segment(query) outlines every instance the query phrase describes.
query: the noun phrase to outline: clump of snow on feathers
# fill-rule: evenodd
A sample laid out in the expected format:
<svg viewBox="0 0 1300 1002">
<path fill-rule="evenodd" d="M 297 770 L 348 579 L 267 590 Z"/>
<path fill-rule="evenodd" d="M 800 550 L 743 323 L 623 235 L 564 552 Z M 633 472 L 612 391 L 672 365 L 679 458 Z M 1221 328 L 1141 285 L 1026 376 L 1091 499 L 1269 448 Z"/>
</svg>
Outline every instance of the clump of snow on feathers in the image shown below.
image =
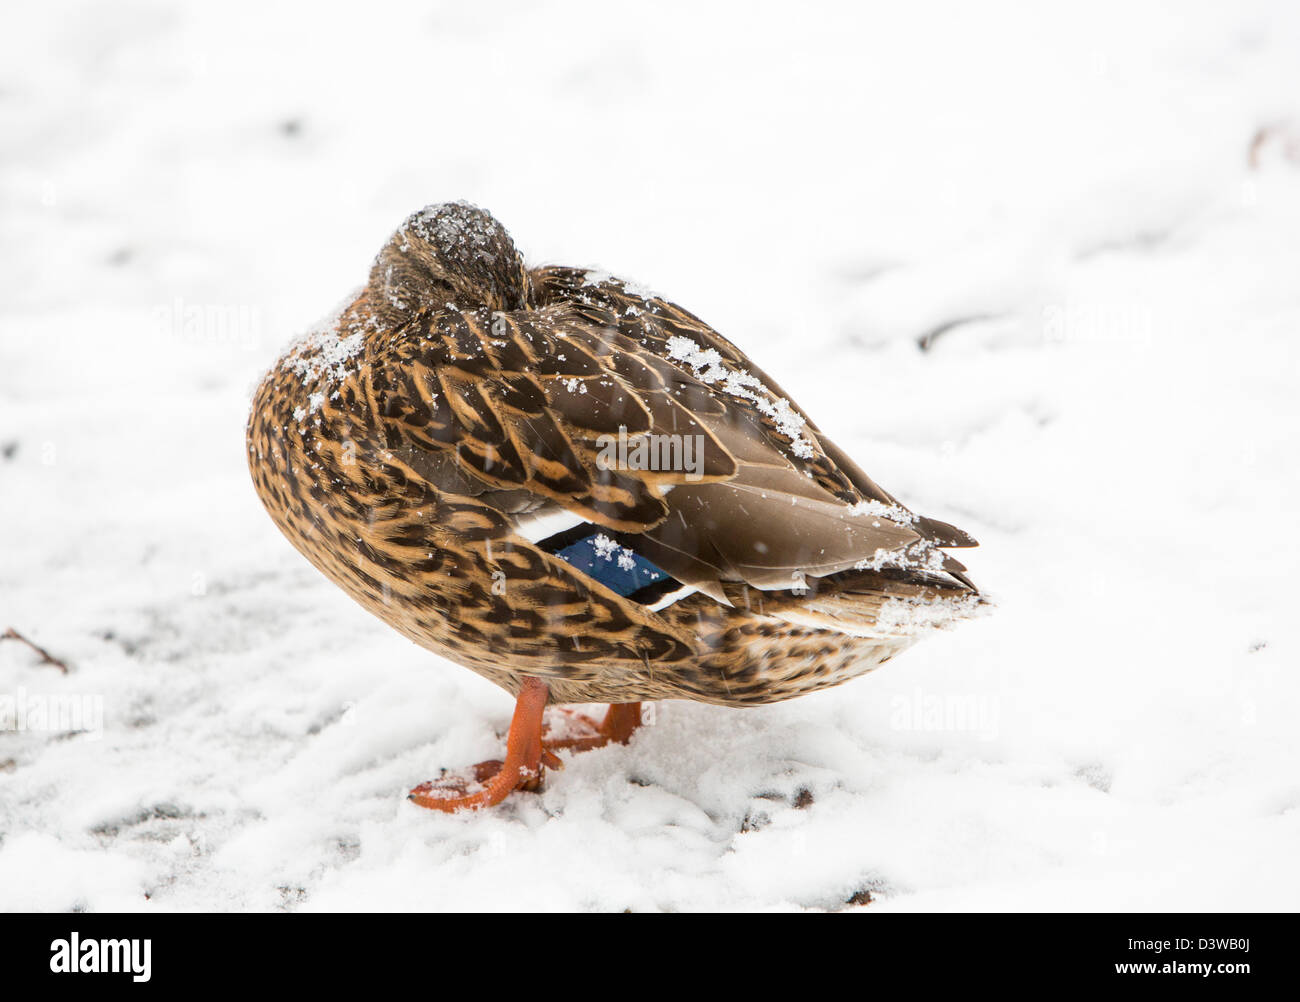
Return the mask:
<svg viewBox="0 0 1300 1002">
<path fill-rule="evenodd" d="M 669 337 L 667 344 L 669 357 L 686 363 L 694 369 L 696 378 L 707 385 L 719 384 L 723 390 L 732 396 L 749 401 L 762 413 L 774 422 L 779 432 L 791 440 L 790 450 L 801 459 L 812 459 L 815 453 L 812 443 L 801 435 L 805 420 L 785 398 L 775 398 L 759 379 L 748 372 L 728 367 L 716 349 L 703 349 L 696 341 L 684 336 Z"/>
<path fill-rule="evenodd" d="M 876 516 L 899 524 L 908 525 L 915 524 L 918 520 L 918 515 L 897 504 L 888 505 L 874 499 L 866 499 L 853 506 L 849 513 L 852 516 Z"/>
<path fill-rule="evenodd" d="M 945 629 L 962 620 L 969 619 L 981 608 L 981 600 L 975 595 L 930 598 L 913 597 L 907 598 L 897 597 L 891 598 L 882 604 L 876 622 L 877 630 L 886 635 L 913 636 L 937 629 Z"/>
<path fill-rule="evenodd" d="M 584 273 L 582 286 L 598 286 L 609 283 L 619 284 L 625 293 L 647 300 L 662 298 L 659 293 L 649 287 L 633 281 L 616 277 L 606 272 L 597 270 L 590 270 Z"/>
<path fill-rule="evenodd" d="M 608 562 L 616 559 L 618 567 L 622 570 L 629 571 L 635 568 L 634 552 L 629 548 L 620 546 L 616 541 L 603 534 L 598 534 L 591 541 L 597 556 Z"/>
<path fill-rule="evenodd" d="M 888 568 L 893 568 L 940 573 L 944 572 L 945 554 L 930 541 L 922 539 L 902 549 L 879 549 L 870 557 L 857 561 L 854 565 L 854 569 L 879 571 Z"/>
<path fill-rule="evenodd" d="M 364 331 L 354 327 L 344 333 L 338 329 L 342 315 L 359 295 L 359 290 L 346 297 L 331 314 L 294 340 L 278 364 L 299 378 L 303 387 L 311 391 L 306 408 L 300 407 L 294 411 L 295 420 L 301 421 L 309 414 L 317 413 L 327 396 L 318 389 L 323 385 L 335 385 L 343 381 L 351 372 L 351 360 L 361 352 L 364 341 Z"/>
<path fill-rule="evenodd" d="M 420 239 L 434 244 L 445 253 L 457 253 L 466 258 L 476 257 L 488 263 L 496 262 L 496 255 L 491 252 L 492 240 L 483 221 L 487 218 L 481 209 L 464 200 L 454 202 L 430 205 L 409 217 L 403 224 L 400 231 L 404 238 L 408 232 L 414 232 Z M 405 242 L 399 248 L 404 252 L 410 248 Z"/>
</svg>

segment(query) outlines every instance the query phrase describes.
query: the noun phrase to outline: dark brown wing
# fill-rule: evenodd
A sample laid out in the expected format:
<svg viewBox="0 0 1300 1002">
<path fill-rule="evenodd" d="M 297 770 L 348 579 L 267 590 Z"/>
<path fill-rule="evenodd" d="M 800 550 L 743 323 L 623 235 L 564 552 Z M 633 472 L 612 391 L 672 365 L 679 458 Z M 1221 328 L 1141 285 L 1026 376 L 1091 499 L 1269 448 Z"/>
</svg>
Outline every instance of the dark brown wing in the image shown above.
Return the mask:
<svg viewBox="0 0 1300 1002">
<path fill-rule="evenodd" d="M 975 539 L 952 525 L 912 513 L 878 485 L 831 441 L 781 387 L 723 336 L 683 308 L 612 276 L 555 266 L 531 272 L 534 296 L 541 303 L 571 303 L 590 324 L 616 325 L 620 336 L 657 361 L 666 359 L 675 369 L 664 378 L 693 400 L 692 412 L 739 461 L 738 474 L 725 484 L 689 484 L 675 488 L 668 499 L 671 515 L 662 525 L 646 530 L 637 547 L 678 577 L 702 587 L 712 578 L 746 582 L 764 589 L 786 588 L 801 576 L 823 576 L 855 566 L 913 568 L 926 575 L 947 573 L 973 589 L 959 562 L 936 548 L 976 546 Z M 709 391 L 707 401 L 698 400 L 700 383 Z"/>
<path fill-rule="evenodd" d="M 384 419 L 390 446 L 444 491 L 475 496 L 498 494 L 520 511 L 553 501 L 607 528 L 638 533 L 665 520 L 669 510 L 664 497 L 674 485 L 687 482 L 687 472 L 668 470 L 633 471 L 602 461 L 620 435 L 633 439 L 659 429 L 700 436 L 700 477 L 704 482 L 734 478 L 738 463 L 650 366 L 639 364 L 640 349 L 614 332 L 588 324 L 563 304 L 536 310 L 500 312 L 479 311 L 421 313 L 365 359 L 376 412 Z"/>
<path fill-rule="evenodd" d="M 974 544 L 960 530 L 916 516 L 879 488 L 822 436 L 801 409 L 729 342 L 684 310 L 612 278 L 552 267 L 531 273 L 534 308 L 512 311 L 432 311 L 419 314 L 366 358 L 374 409 L 384 420 L 388 446 L 404 463 L 444 491 L 473 497 L 514 515 L 557 505 L 609 530 L 669 573 L 725 602 L 724 581 L 740 581 L 761 589 L 797 589 L 801 580 L 859 567 L 913 567 L 930 574 L 963 570 L 937 546 Z M 621 435 L 631 443 L 649 437 L 691 439 L 692 468 L 649 468 L 610 461 L 609 445 Z"/>
<path fill-rule="evenodd" d="M 696 316 L 676 304 L 618 278 L 567 267 L 536 268 L 531 274 L 535 294 L 541 301 L 572 302 L 595 323 L 610 315 L 618 317 L 621 331 L 665 355 L 670 338 L 685 337 L 717 352 L 725 365 L 747 371 L 771 392 L 773 400 L 786 401 L 821 448 L 816 456 L 800 465 L 800 471 L 810 475 L 830 493 L 850 503 L 872 499 L 888 506 L 902 507 L 895 497 L 886 492 L 821 431 L 804 410 L 769 375 L 751 362 L 736 346 Z M 979 544 L 964 531 L 939 520 L 917 515 L 917 523 L 938 546 L 971 547 Z M 779 432 L 773 420 L 764 421 L 770 431 Z"/>
</svg>

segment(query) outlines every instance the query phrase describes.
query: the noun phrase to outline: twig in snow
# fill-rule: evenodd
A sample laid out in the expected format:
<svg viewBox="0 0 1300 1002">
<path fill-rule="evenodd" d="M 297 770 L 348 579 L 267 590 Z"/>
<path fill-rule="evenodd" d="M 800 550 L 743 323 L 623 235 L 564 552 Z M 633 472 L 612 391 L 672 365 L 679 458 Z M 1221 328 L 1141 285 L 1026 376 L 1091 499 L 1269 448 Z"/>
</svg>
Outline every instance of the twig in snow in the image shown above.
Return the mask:
<svg viewBox="0 0 1300 1002">
<path fill-rule="evenodd" d="M 54 657 L 46 650 L 29 640 L 12 628 L 8 628 L 0 636 L 0 640 L 10 639 L 19 641 L 35 651 L 41 658 L 43 663 L 50 664 L 58 668 L 66 675 L 69 671 L 68 664 Z"/>
</svg>

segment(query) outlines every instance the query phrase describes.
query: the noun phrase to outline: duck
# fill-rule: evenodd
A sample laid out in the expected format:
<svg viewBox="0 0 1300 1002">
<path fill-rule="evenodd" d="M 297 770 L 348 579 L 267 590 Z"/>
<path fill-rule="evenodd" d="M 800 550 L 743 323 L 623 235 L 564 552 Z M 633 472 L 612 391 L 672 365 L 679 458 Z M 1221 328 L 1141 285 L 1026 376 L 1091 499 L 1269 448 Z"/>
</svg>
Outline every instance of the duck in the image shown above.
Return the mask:
<svg viewBox="0 0 1300 1002">
<path fill-rule="evenodd" d="M 381 248 L 364 283 L 328 318 L 292 343 L 255 389 L 245 433 L 253 487 L 276 526 L 303 556 L 356 602 L 417 645 L 490 680 L 516 699 L 502 758 L 443 772 L 407 794 L 417 806 L 447 812 L 489 808 L 516 791 L 540 790 L 546 769 L 563 768 L 561 755 L 629 741 L 655 700 L 690 700 L 734 709 L 769 704 L 846 683 L 889 661 L 928 633 L 971 617 L 986 599 L 949 550 L 975 546 L 972 536 L 946 522 L 914 513 L 870 478 L 767 373 L 703 320 L 648 288 L 596 269 L 527 265 L 507 230 L 489 212 L 464 201 L 430 205 L 408 216 Z M 608 703 L 600 720 L 575 707 Z"/>
</svg>

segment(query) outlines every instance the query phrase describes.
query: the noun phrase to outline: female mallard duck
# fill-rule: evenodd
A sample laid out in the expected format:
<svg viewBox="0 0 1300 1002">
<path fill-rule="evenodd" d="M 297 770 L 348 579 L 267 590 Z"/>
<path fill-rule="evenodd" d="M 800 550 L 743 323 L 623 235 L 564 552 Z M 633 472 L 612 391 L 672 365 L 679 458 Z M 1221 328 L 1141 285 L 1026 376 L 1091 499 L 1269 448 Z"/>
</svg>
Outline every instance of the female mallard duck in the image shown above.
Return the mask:
<svg viewBox="0 0 1300 1002">
<path fill-rule="evenodd" d="M 316 567 L 364 606 L 414 642 L 478 672 L 518 697 L 504 762 L 481 763 L 472 779 L 449 778 L 415 788 L 414 802 L 444 811 L 493 805 L 517 788 L 537 788 L 545 765 L 560 766 L 556 753 L 626 740 L 640 721 L 639 701 L 678 698 L 745 707 L 789 698 L 853 679 L 909 647 L 921 632 L 968 614 L 981 600 L 962 565 L 938 548 L 976 545 L 962 530 L 909 511 L 876 484 L 731 343 L 689 312 L 620 278 L 569 267 L 527 268 L 504 227 L 482 209 L 459 203 L 431 206 L 409 217 L 380 251 L 366 285 L 333 322 L 291 347 L 255 393 L 247 435 L 251 472 L 259 495 L 279 529 Z M 542 712 L 548 701 L 612 703 L 601 724 L 574 716 L 562 737 L 546 729 Z"/>
</svg>

